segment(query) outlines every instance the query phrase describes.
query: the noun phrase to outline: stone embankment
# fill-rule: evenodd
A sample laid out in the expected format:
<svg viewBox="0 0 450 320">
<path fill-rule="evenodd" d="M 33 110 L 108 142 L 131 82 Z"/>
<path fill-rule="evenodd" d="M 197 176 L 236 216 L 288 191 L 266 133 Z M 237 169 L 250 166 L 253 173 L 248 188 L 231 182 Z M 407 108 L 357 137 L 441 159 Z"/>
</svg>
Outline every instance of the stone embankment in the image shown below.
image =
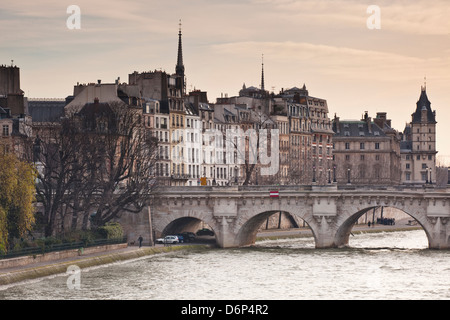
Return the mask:
<svg viewBox="0 0 450 320">
<path fill-rule="evenodd" d="M 133 259 L 135 259 L 150 255 L 181 250 L 210 248 L 206 245 L 174 245 L 170 246 L 144 247 L 140 248 L 133 246 L 102 252 L 86 253 L 79 255 L 66 257 L 61 259 L 56 259 L 52 261 L 44 261 L 36 262 L 26 265 L 19 265 L 0 268 L 0 285 L 6 285 L 22 281 L 35 279 L 48 276 L 65 273 L 69 266 L 75 265 L 81 269 L 107 264 Z"/>
</svg>

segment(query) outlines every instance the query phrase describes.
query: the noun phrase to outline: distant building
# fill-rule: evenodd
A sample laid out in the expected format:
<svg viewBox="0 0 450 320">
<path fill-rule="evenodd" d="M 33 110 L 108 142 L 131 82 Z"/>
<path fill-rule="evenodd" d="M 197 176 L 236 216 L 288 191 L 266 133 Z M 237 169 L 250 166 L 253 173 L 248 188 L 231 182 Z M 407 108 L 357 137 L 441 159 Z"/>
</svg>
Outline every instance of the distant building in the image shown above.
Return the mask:
<svg viewBox="0 0 450 320">
<path fill-rule="evenodd" d="M 436 182 L 436 156 L 437 152 L 436 147 L 436 113 L 431 108 L 431 103 L 428 98 L 425 85 L 421 89 L 421 94 L 417 102 L 415 111 L 412 115 L 412 120 L 405 128 L 403 134 L 403 138 L 401 142 L 401 152 L 402 182 L 406 184 L 423 184 Z"/>
<path fill-rule="evenodd" d="M 1 65 L 0 68 L 0 107 L 10 109 L 10 115 L 16 118 L 20 117 L 24 117 L 27 113 L 26 106 L 26 102 L 24 96 L 24 91 L 21 90 L 20 85 L 20 68 L 11 64 L 11 66 Z"/>
<path fill-rule="evenodd" d="M 23 92 L 20 88 L 20 69 L 12 64 L 10 66 L 0 65 L 0 131 L 0 153 L 5 153 L 12 152 L 20 158 L 28 158 L 32 134 L 31 122 L 31 118 L 28 113 L 27 106 L 27 102 Z"/>
<path fill-rule="evenodd" d="M 336 115 L 333 121 L 333 129 L 335 133 L 333 140 L 333 155 L 334 161 L 333 170 L 338 184 L 381 185 L 396 185 L 400 183 L 400 149 L 399 147 L 400 137 L 398 133 L 390 127 L 390 120 L 386 119 L 386 113 L 378 113 L 376 118 L 372 120 L 366 112 L 361 120 L 341 120 Z"/>
</svg>

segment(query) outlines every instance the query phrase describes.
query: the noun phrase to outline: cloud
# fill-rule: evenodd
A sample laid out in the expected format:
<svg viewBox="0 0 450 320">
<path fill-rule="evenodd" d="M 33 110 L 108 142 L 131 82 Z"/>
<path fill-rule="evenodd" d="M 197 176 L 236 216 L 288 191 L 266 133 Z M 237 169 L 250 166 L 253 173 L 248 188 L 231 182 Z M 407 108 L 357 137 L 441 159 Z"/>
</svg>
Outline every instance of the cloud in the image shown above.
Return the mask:
<svg viewBox="0 0 450 320">
<path fill-rule="evenodd" d="M 450 68 L 450 58 L 444 57 L 427 59 L 383 51 L 364 50 L 320 44 L 289 42 L 241 42 L 212 45 L 212 54 L 233 56 L 243 58 L 250 58 L 257 59 L 257 52 L 265 53 L 266 67 L 271 61 L 281 68 L 284 63 L 291 66 L 301 65 L 303 69 L 329 76 L 331 75 L 345 79 L 392 81 L 403 81 L 410 78 L 418 69 L 426 69 L 431 73 Z"/>
</svg>

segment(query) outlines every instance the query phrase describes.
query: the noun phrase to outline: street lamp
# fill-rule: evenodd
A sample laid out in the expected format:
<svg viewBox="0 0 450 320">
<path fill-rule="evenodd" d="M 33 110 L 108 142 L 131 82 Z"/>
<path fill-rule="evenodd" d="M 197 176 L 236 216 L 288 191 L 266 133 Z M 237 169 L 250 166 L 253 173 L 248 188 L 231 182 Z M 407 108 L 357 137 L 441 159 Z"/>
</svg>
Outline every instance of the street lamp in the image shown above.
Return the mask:
<svg viewBox="0 0 450 320">
<path fill-rule="evenodd" d="M 213 171 L 214 174 L 213 179 L 213 184 L 215 187 L 216 183 L 216 168 L 214 164 Z"/>
<path fill-rule="evenodd" d="M 331 184 L 331 170 L 329 167 L 328 172 L 328 183 Z"/>
<path fill-rule="evenodd" d="M 432 184 L 432 170 L 433 169 L 429 168 L 430 174 L 429 182 L 430 181 L 429 183 Z"/>
<path fill-rule="evenodd" d="M 351 169 L 349 167 L 347 171 L 348 173 L 348 184 L 350 184 L 351 183 L 350 178 L 350 173 Z"/>
<path fill-rule="evenodd" d="M 315 183 L 316 181 L 316 177 L 315 172 L 316 174 L 315 167 L 314 165 L 313 167 L 313 177 L 312 182 Z"/>
<path fill-rule="evenodd" d="M 425 168 L 426 172 L 426 184 L 428 184 L 429 183 L 428 178 L 428 173 L 429 169 L 428 171 L 429 168 Z"/>
<path fill-rule="evenodd" d="M 334 165 L 333 168 L 333 182 L 336 182 L 336 165 Z"/>
<path fill-rule="evenodd" d="M 238 181 L 238 168 L 239 167 L 235 166 L 235 182 L 237 185 Z"/>
</svg>

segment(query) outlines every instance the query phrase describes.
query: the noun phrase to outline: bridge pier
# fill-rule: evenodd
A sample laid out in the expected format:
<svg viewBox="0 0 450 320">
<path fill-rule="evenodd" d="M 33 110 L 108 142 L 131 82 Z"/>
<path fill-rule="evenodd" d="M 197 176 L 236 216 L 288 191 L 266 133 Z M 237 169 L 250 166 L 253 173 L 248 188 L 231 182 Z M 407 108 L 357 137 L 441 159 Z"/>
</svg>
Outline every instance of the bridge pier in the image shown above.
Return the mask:
<svg viewBox="0 0 450 320">
<path fill-rule="evenodd" d="M 429 240 L 429 249 L 450 249 L 450 228 L 449 217 L 428 217 L 428 220 L 432 226 L 431 229 L 430 235 L 428 236 Z"/>
<path fill-rule="evenodd" d="M 216 244 L 221 248 L 230 248 L 237 247 L 238 245 L 235 240 L 236 240 L 236 235 L 233 231 L 232 224 L 232 220 L 235 220 L 233 219 L 228 218 L 225 216 L 216 216 L 217 224 L 219 229 L 215 231 L 216 237 Z"/>
<path fill-rule="evenodd" d="M 315 215 L 314 217 L 317 224 L 309 224 L 312 230 L 315 238 L 315 248 L 320 249 L 335 248 L 340 245 L 336 242 L 336 217 L 327 215 L 318 215 L 320 216 Z"/>
</svg>

